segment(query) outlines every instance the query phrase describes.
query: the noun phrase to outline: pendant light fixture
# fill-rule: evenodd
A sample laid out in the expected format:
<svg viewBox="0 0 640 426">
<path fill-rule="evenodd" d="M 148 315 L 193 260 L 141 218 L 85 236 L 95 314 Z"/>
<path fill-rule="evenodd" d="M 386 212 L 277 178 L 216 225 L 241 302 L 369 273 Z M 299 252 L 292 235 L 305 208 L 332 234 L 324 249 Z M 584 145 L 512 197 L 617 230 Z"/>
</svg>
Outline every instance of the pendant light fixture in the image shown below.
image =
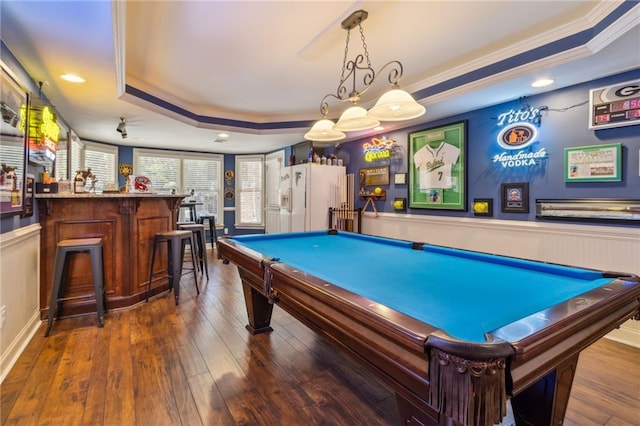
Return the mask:
<svg viewBox="0 0 640 426">
<path fill-rule="evenodd" d="M 335 94 L 326 94 L 322 100 L 320 109 L 323 119 L 315 123 L 311 130 L 305 134 L 305 139 L 313 141 L 322 141 L 326 142 L 339 140 L 346 137 L 345 132 L 351 132 L 372 129 L 380 125 L 380 121 L 402 121 L 417 118 L 425 113 L 425 108 L 416 102 L 410 94 L 403 90 L 399 89 L 398 84 L 403 72 L 403 65 L 397 60 L 389 62 L 376 72 L 372 67 L 364 34 L 361 23 L 368 18 L 368 11 L 358 10 L 345 19 L 341 24 L 342 28 L 347 30 L 347 34 L 340 81 Z M 373 108 L 368 111 L 358 105 L 361 95 L 368 91 L 380 73 L 389 67 L 387 79 L 393 87 L 379 99 Z M 334 98 L 339 101 L 344 102 L 349 101 L 352 105 L 341 116 L 336 124 L 327 118 L 329 110 L 328 98 Z M 364 54 L 360 53 L 353 60 L 348 60 L 350 32 L 355 27 L 359 28 Z M 361 89 L 356 89 L 357 73 L 362 73 L 362 85 Z M 349 79 L 352 83 L 351 92 L 346 88 Z"/>
</svg>

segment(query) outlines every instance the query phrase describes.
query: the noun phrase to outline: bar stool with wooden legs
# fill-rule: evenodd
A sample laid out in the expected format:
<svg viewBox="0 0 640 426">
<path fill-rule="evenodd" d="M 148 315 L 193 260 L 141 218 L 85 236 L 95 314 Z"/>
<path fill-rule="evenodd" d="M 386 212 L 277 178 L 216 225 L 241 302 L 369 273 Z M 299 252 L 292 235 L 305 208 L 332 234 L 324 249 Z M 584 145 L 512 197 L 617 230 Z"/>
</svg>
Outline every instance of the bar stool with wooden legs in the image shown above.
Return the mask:
<svg viewBox="0 0 640 426">
<path fill-rule="evenodd" d="M 149 300 L 151 289 L 151 284 L 154 276 L 162 275 L 169 278 L 169 291 L 173 290 L 175 299 L 175 304 L 178 305 L 180 292 L 180 280 L 183 274 L 182 270 L 192 270 L 194 275 L 196 290 L 199 295 L 198 279 L 196 270 L 197 264 L 193 248 L 191 251 L 191 260 L 194 268 L 184 268 L 183 264 L 184 260 L 184 252 L 186 244 L 193 246 L 192 232 L 185 230 L 172 230 L 170 231 L 160 232 L 155 234 L 152 254 L 150 265 L 149 280 L 147 286 L 147 295 L 146 300 Z M 168 255 L 168 269 L 157 272 L 154 272 L 155 261 L 157 251 L 161 243 L 167 243 Z"/>
<path fill-rule="evenodd" d="M 206 241 L 205 234 L 204 225 L 200 224 L 188 223 L 178 223 L 178 228 L 182 230 L 187 230 L 191 231 L 195 240 L 195 246 L 191 246 L 192 253 L 195 248 L 196 252 L 196 258 L 198 262 L 200 271 L 206 274 L 207 281 L 209 280 L 207 260 L 206 251 Z"/>
<path fill-rule="evenodd" d="M 86 238 L 84 239 L 69 239 L 60 241 L 57 245 L 55 258 L 54 269 L 47 323 L 45 338 L 49 335 L 54 319 L 58 319 L 61 313 L 64 301 L 69 300 L 89 297 L 91 294 L 65 298 L 65 294 L 67 285 L 69 264 L 72 256 L 81 253 L 90 253 L 93 283 L 97 314 L 97 322 L 99 327 L 104 327 L 104 315 L 107 311 L 104 278 L 103 245 L 101 238 Z"/>
</svg>

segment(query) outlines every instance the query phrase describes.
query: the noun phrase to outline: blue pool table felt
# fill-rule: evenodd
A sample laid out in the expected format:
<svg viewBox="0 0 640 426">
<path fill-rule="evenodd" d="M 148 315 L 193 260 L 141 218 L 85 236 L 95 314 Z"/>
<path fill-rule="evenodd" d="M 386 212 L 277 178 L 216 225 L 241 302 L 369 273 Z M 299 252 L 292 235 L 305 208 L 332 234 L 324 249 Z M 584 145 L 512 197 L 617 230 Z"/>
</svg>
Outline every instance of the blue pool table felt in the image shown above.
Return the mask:
<svg viewBox="0 0 640 426">
<path fill-rule="evenodd" d="M 613 281 L 597 271 L 561 266 L 427 245 L 421 250 L 412 250 L 410 242 L 346 233 L 329 236 L 326 231 L 300 233 L 234 237 L 237 242 L 267 257 L 274 259 L 385 306 L 445 331 L 453 337 L 476 342 L 486 341 L 484 334 Z"/>
</svg>

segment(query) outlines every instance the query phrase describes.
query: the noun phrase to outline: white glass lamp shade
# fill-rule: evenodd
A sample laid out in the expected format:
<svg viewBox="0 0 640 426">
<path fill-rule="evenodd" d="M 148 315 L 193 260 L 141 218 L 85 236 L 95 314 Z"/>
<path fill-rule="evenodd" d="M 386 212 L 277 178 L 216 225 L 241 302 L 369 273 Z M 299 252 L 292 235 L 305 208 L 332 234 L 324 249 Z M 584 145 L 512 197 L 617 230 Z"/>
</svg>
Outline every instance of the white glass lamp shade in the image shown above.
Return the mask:
<svg viewBox="0 0 640 426">
<path fill-rule="evenodd" d="M 368 112 L 369 116 L 382 121 L 399 121 L 408 120 L 419 117 L 425 113 L 425 107 L 417 103 L 410 94 L 403 90 L 399 89 L 392 89 L 381 96 L 377 103 Z"/>
<path fill-rule="evenodd" d="M 337 123 L 335 124 L 334 129 L 344 132 L 357 131 L 371 129 L 379 125 L 380 123 L 377 119 L 370 117 L 364 108 L 354 105 L 344 111 Z"/>
<path fill-rule="evenodd" d="M 342 132 L 334 129 L 334 124 L 332 120 L 326 119 L 321 119 L 312 126 L 312 127 L 304 136 L 305 139 L 313 141 L 325 141 L 327 142 L 340 140 L 345 138 L 347 136 Z"/>
</svg>

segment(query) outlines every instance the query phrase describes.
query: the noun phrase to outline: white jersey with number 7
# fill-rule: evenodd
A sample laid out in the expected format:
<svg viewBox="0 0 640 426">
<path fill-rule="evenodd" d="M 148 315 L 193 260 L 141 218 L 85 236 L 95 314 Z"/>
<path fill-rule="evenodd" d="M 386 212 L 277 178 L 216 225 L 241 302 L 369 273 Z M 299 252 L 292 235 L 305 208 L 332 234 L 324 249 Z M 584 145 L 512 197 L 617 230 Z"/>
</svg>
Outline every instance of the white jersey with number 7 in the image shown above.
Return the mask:
<svg viewBox="0 0 640 426">
<path fill-rule="evenodd" d="M 414 162 L 419 171 L 419 184 L 420 189 L 438 188 L 448 189 L 452 187 L 451 170 L 457 161 L 460 151 L 456 146 L 443 142 L 436 148 L 426 145 L 414 154 Z"/>
</svg>

